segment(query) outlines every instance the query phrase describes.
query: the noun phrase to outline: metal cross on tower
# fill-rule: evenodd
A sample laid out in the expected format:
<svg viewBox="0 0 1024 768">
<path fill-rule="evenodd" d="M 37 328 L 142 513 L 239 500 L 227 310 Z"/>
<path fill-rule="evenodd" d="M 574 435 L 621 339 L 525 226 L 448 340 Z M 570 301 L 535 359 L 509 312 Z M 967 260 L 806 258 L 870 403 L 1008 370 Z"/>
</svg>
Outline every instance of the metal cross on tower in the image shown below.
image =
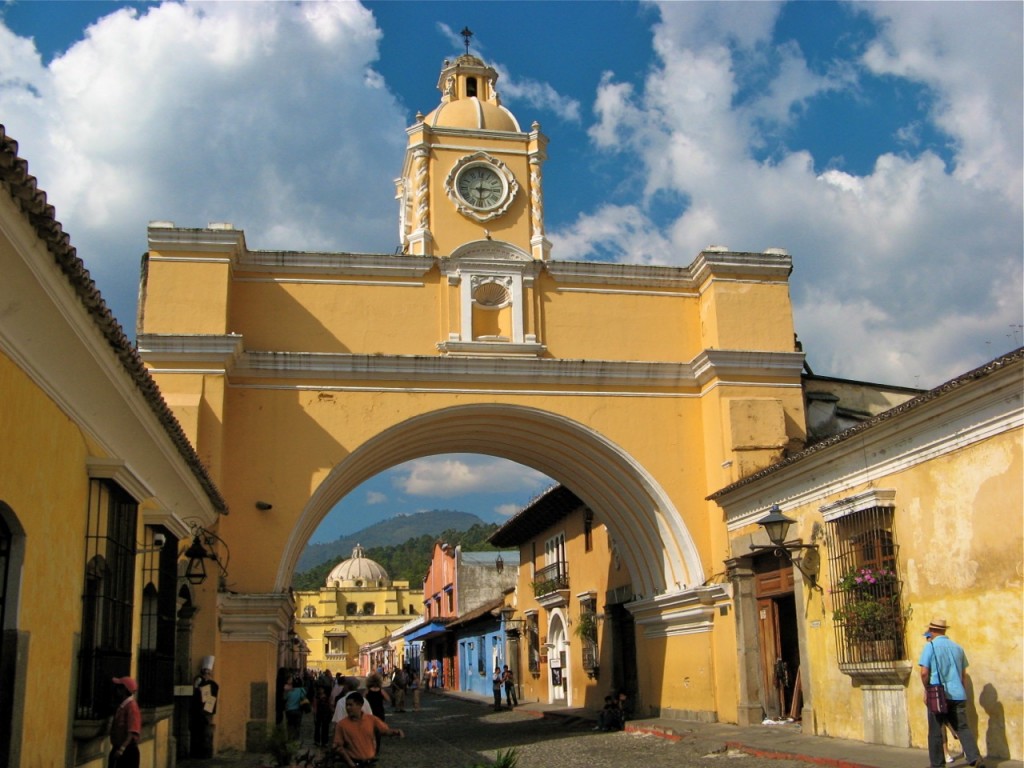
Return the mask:
<svg viewBox="0 0 1024 768">
<path fill-rule="evenodd" d="M 460 33 L 463 37 L 467 56 L 469 53 L 470 39 L 473 35 L 472 31 L 466 26 Z"/>
</svg>

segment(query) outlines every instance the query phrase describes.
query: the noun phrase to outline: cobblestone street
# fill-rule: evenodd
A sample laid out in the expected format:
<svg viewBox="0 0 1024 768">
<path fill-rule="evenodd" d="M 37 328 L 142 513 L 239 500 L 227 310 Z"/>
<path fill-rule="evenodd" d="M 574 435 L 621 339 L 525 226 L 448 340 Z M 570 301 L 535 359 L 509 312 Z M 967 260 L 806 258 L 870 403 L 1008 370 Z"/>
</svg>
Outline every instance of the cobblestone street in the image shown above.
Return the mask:
<svg viewBox="0 0 1024 768">
<path fill-rule="evenodd" d="M 383 740 L 379 768 L 467 768 L 492 762 L 499 751 L 515 749 L 519 756 L 518 768 L 598 768 L 628 766 L 655 768 L 728 765 L 743 768 L 806 768 L 807 762 L 761 758 L 724 748 L 722 742 L 695 736 L 674 741 L 653 735 L 623 732 L 605 733 L 593 730 L 595 722 L 578 718 L 542 718 L 524 711 L 494 711 L 480 703 L 444 696 L 425 696 L 420 712 L 388 713 L 387 724 L 405 731 L 405 739 L 387 738 Z M 219 756 L 211 760 L 188 760 L 179 762 L 180 768 L 216 768 L 269 766 L 272 762 L 255 755 L 235 754 Z M 302 751 L 312 744 L 311 717 L 305 716 L 303 724 Z"/>
<path fill-rule="evenodd" d="M 691 739 L 673 741 L 655 736 L 622 732 L 604 733 L 593 730 L 594 722 L 580 719 L 542 718 L 514 711 L 495 712 L 477 703 L 433 696 L 425 698 L 424 707 L 419 713 L 389 714 L 388 724 L 406 731 L 405 740 L 387 739 L 382 746 L 381 768 L 434 768 L 441 766 L 460 768 L 490 762 L 498 752 L 514 748 L 519 755 L 519 768 L 602 768 L 616 766 L 644 766 L 648 768 L 727 765 L 773 768 L 806 768 L 806 763 L 756 758 L 734 752 L 710 753 L 718 746 Z"/>
</svg>

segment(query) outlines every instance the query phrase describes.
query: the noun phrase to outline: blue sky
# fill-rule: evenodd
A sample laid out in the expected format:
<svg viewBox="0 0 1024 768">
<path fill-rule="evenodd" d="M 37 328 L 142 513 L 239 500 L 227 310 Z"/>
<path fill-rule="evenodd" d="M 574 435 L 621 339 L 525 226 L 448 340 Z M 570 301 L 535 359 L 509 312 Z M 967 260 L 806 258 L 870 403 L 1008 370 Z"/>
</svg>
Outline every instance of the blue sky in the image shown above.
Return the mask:
<svg viewBox="0 0 1024 768">
<path fill-rule="evenodd" d="M 463 51 L 459 29 L 472 28 L 471 50 L 500 70 L 499 92 L 524 126 L 537 120 L 551 140 L 545 174 L 545 220 L 556 259 L 684 265 L 710 243 L 753 252 L 781 246 L 794 255 L 791 288 L 797 329 L 812 368 L 821 374 L 931 387 L 1021 344 L 1024 287 L 1023 4 L 1018 2 L 833 3 L 827 2 L 523 2 L 214 3 L 0 2 L 0 122 L 15 139 L 115 315 L 133 336 L 139 262 L 149 219 L 191 227 L 227 220 L 244 229 L 249 247 L 392 252 L 398 241 L 393 179 L 400 173 L 406 126 L 437 105 L 440 62 Z M 399 468 L 349 495 L 347 521 L 445 505 L 496 520 L 540 491 L 548 481 L 525 469 L 502 467 L 483 457 L 445 457 Z M 461 494 L 441 498 L 425 477 L 442 477 Z M 512 489 L 478 495 L 500 475 Z"/>
</svg>

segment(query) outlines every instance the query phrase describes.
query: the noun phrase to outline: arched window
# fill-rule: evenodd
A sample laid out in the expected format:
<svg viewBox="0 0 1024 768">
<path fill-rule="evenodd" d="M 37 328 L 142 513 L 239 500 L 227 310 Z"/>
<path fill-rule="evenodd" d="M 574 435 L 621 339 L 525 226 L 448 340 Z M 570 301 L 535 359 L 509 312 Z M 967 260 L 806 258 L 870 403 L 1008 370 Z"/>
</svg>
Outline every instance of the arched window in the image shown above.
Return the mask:
<svg viewBox="0 0 1024 768">
<path fill-rule="evenodd" d="M 468 77 L 466 81 L 466 97 L 476 97 L 478 94 L 478 88 L 477 79 L 474 77 Z"/>
</svg>

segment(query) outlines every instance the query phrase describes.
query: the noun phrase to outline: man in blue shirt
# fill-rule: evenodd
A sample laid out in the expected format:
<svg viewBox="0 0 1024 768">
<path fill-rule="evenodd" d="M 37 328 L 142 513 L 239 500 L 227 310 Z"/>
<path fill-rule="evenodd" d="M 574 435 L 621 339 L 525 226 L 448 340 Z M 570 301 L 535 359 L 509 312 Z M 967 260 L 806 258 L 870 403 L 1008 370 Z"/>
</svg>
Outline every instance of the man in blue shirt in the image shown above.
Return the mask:
<svg viewBox="0 0 1024 768">
<path fill-rule="evenodd" d="M 949 627 L 945 618 L 935 618 L 927 629 L 932 635 L 932 640 L 926 643 L 919 659 L 921 680 L 925 687 L 941 683 L 944 688 L 947 701 L 947 712 L 943 715 L 928 711 L 928 745 L 931 768 L 944 768 L 943 733 L 944 722 L 948 721 L 958 735 L 969 765 L 978 768 L 984 768 L 975 737 L 968 724 L 966 710 L 965 672 L 968 662 L 963 649 L 957 644 L 944 635 Z"/>
</svg>

